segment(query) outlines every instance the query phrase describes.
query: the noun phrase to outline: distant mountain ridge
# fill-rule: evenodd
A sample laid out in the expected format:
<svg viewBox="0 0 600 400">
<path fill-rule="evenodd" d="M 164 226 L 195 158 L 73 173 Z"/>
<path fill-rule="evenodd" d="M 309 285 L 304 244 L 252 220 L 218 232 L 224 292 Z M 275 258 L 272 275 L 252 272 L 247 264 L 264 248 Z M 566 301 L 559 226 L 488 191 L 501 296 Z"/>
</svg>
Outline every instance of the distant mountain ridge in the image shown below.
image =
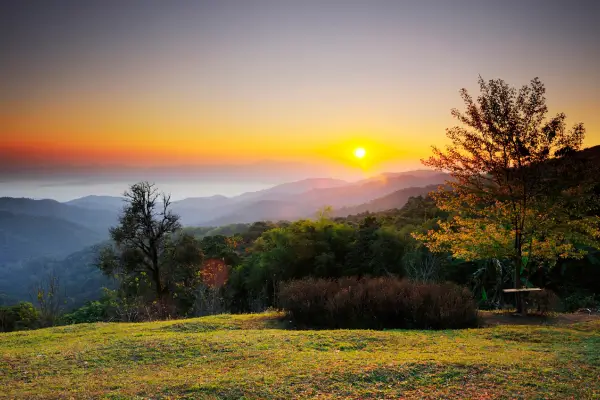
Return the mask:
<svg viewBox="0 0 600 400">
<path fill-rule="evenodd" d="M 310 178 L 302 180 L 278 185 L 271 188 L 255 192 L 250 192 L 231 198 L 236 202 L 254 199 L 275 199 L 280 196 L 300 194 L 312 190 L 316 190 L 327 189 L 345 186 L 350 184 L 349 182 L 342 180 L 330 178 Z"/>
<path fill-rule="evenodd" d="M 29 300 L 36 294 L 31 292 L 35 285 L 47 278 L 48 274 L 53 273 L 59 278 L 60 286 L 67 296 L 64 306 L 67 310 L 83 305 L 84 301 L 97 299 L 101 296 L 103 287 L 114 288 L 114 280 L 106 276 L 96 267 L 96 263 L 100 246 L 96 245 L 82 248 L 65 256 L 49 256 L 23 260 L 15 264 L 0 264 L 0 304 L 13 304 L 19 301 Z"/>
<path fill-rule="evenodd" d="M 216 226 L 237 223 L 249 223 L 262 220 L 292 220 L 314 216 L 318 210 L 326 206 L 333 206 L 336 215 L 367 211 L 377 211 L 386 208 L 401 207 L 411 195 L 425 194 L 430 189 L 422 189 L 430 185 L 442 183 L 448 176 L 432 171 L 411 171 L 411 172 L 383 174 L 356 182 L 327 178 L 312 178 L 286 183 L 262 190 L 229 197 L 219 195 L 183 199 L 172 203 L 172 210 L 181 216 L 182 223 L 187 226 Z M 116 225 L 124 203 L 123 197 L 90 195 L 62 203 L 50 199 L 38 200 L 23 198 L 0 198 L 0 263 L 13 262 L 44 256 L 63 256 L 98 242 L 108 239 L 109 228 Z"/>
<path fill-rule="evenodd" d="M 411 197 L 424 196 L 437 189 L 440 185 L 431 185 L 423 187 L 412 187 L 399 190 L 387 195 L 356 206 L 344 207 L 334 211 L 334 216 L 339 217 L 346 217 L 350 215 L 354 215 L 369 212 L 377 212 L 400 208 L 406 204 Z"/>
<path fill-rule="evenodd" d="M 96 243 L 104 239 L 105 235 L 82 226 L 63 219 L 47 216 L 37 216 L 0 211 L 0 264 L 19 261 L 44 256 L 64 256 Z"/>
<path fill-rule="evenodd" d="M 403 189 L 429 186 L 443 183 L 447 178 L 447 174 L 426 170 L 417 170 L 405 172 L 382 174 L 355 182 L 329 178 L 311 178 L 277 185 L 270 188 L 254 192 L 249 192 L 236 196 L 229 197 L 218 195 L 203 197 L 186 198 L 172 203 L 172 210 L 180 216 L 183 224 L 187 226 L 216 226 L 223 224 L 250 222 L 261 220 L 289 220 L 313 216 L 317 210 L 329 205 L 336 209 L 361 205 Z M 116 205 L 122 205 L 122 198 L 107 196 L 87 196 L 64 203 L 84 208 L 117 211 Z M 398 204 L 399 208 L 404 204 Z"/>
<path fill-rule="evenodd" d="M 62 203 L 69 205 L 89 209 L 94 209 L 114 211 L 120 211 L 124 204 L 125 198 L 121 197 L 109 196 L 93 195 L 89 195 L 84 197 L 79 198 L 69 201 Z"/>
<path fill-rule="evenodd" d="M 118 213 L 116 210 L 94 209 L 84 208 L 63 203 L 51 199 L 36 200 L 25 198 L 16 198 L 2 197 L 0 200 L 0 211 L 6 211 L 15 214 L 23 214 L 33 216 L 48 217 L 59 218 L 85 227 L 98 232 L 107 232 L 109 227 L 115 224 Z"/>
<path fill-rule="evenodd" d="M 260 200 L 231 207 L 230 213 L 222 213 L 213 219 L 199 223 L 199 225 L 214 226 L 242 222 L 253 222 L 261 220 L 291 220 L 314 216 L 318 210 L 326 206 L 332 206 L 335 210 L 340 208 L 357 206 L 404 189 L 415 188 L 408 193 L 415 193 L 415 195 L 426 194 L 436 185 L 442 184 L 448 179 L 448 175 L 433 171 L 419 171 L 415 176 L 408 172 L 404 173 L 380 175 L 369 179 L 328 188 L 314 188 L 305 192 L 294 194 L 283 194 L 275 196 L 262 196 Z M 392 208 L 403 206 L 410 196 L 398 194 Z M 427 190 L 418 190 L 419 187 L 427 187 Z"/>
<path fill-rule="evenodd" d="M 348 182 L 326 178 L 314 178 L 294 182 L 286 183 L 256 192 L 248 192 L 237 196 L 227 197 L 220 195 L 205 197 L 186 198 L 172 203 L 172 210 L 180 216 L 183 224 L 189 226 L 206 226 L 207 222 L 229 214 L 235 213 L 244 208 L 247 204 L 267 199 L 276 200 L 282 196 L 291 195 L 313 188 L 320 187 L 329 187 L 344 184 Z"/>
</svg>

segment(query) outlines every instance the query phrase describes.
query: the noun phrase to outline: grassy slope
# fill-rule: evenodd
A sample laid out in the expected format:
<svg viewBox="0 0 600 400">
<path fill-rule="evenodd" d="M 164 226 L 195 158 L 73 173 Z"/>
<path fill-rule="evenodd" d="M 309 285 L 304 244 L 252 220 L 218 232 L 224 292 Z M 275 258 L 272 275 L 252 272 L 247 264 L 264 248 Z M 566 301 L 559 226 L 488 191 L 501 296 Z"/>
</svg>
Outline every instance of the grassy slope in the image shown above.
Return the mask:
<svg viewBox="0 0 600 400">
<path fill-rule="evenodd" d="M 278 329 L 278 313 L 253 315 L 219 316 L 186 320 L 135 324 L 115 323 L 85 324 L 26 332 L 0 334 L 0 397 L 13 398 L 211 398 L 369 398 L 564 398 L 591 399 L 600 397 L 600 323 L 596 321 L 564 327 L 534 326 L 500 326 L 491 328 L 456 331 L 293 331 Z"/>
</svg>

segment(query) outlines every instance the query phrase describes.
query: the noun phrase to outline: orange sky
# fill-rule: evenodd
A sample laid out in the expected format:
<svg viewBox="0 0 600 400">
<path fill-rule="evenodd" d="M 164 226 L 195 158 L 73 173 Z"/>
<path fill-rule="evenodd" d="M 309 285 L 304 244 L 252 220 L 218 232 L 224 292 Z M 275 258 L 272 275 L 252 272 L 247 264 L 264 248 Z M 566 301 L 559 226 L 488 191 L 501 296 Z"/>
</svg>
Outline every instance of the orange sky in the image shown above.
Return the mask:
<svg viewBox="0 0 600 400">
<path fill-rule="evenodd" d="M 465 3 L 403 6 L 390 3 L 348 3 L 347 7 L 319 6 L 320 2 L 293 5 L 234 2 L 236 6 L 163 4 L 140 8 L 140 4 L 108 1 L 88 7 L 74 3 L 67 6 L 40 5 L 31 9 L 17 4 L 0 11 L 0 23 L 8 33 L 0 44 L 0 76 L 8 77 L 0 91 L 0 158 L 22 165 L 32 162 L 53 165 L 124 165 L 241 164 L 264 160 L 300 161 L 351 166 L 373 171 L 414 166 L 430 153 L 430 146 L 445 143 L 445 128 L 454 125 L 449 109 L 462 106 L 458 91 L 465 86 L 476 96 L 477 77 L 501 78 L 518 87 L 538 75 L 546 85 L 551 112 L 566 111 L 569 125 L 581 121 L 588 129 L 586 146 L 600 144 L 600 51 L 597 42 L 599 29 L 593 16 L 598 9 L 598 2 L 583 2 L 578 10 L 565 4 L 526 5 L 510 0 L 501 7 L 486 3 L 474 8 Z M 357 146 L 367 149 L 367 156 L 362 162 L 351 156 Z"/>
</svg>

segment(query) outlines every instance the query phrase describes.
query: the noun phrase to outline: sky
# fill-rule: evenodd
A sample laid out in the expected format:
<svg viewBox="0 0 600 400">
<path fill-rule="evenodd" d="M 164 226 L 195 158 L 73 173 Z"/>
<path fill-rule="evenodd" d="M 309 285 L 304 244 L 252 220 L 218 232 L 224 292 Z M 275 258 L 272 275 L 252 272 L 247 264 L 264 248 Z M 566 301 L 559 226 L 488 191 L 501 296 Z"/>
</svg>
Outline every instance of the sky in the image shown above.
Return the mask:
<svg viewBox="0 0 600 400">
<path fill-rule="evenodd" d="M 252 165 L 271 182 L 314 173 L 347 176 L 349 171 L 375 171 L 417 169 L 420 159 L 430 155 L 430 146 L 445 144 L 445 129 L 456 124 L 449 111 L 462 105 L 458 90 L 464 87 L 477 94 L 477 78 L 501 78 L 517 88 L 537 76 L 546 84 L 550 112 L 566 112 L 569 123 L 583 122 L 587 129 L 586 146 L 600 145 L 600 1 L 511 1 L 380 1 L 278 0 L 152 1 L 44 1 L 0 0 L 0 168 L 5 179 L 28 175 L 56 176 L 79 170 L 91 176 L 144 169 L 230 168 L 232 176 Z M 360 161 L 351 155 L 356 147 L 365 147 L 366 157 Z"/>
</svg>

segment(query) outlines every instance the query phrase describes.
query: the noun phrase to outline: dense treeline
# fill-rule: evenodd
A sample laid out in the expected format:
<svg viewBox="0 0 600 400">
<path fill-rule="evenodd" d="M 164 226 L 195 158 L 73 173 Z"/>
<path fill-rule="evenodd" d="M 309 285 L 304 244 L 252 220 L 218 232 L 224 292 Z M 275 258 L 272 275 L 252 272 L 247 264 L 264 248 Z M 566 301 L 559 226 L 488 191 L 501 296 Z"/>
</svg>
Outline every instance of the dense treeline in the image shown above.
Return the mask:
<svg viewBox="0 0 600 400">
<path fill-rule="evenodd" d="M 204 236 L 195 232 L 199 237 L 188 237 L 201 256 L 197 265 L 190 266 L 189 276 L 196 274 L 198 279 L 177 281 L 168 317 L 192 316 L 222 312 L 255 312 L 282 305 L 277 296 L 282 283 L 306 278 L 325 279 L 360 277 L 385 277 L 404 278 L 424 282 L 453 282 L 471 289 L 480 308 L 495 308 L 512 303 L 513 298 L 503 295 L 501 289 L 511 287 L 511 265 L 497 260 L 482 260 L 478 262 L 463 262 L 451 258 L 449 254 L 434 254 L 412 237 L 410 233 L 435 228 L 437 220 L 447 215 L 438 209 L 431 198 L 419 196 L 411 199 L 401 208 L 378 213 L 370 213 L 332 219 L 324 212 L 318 219 L 289 222 L 263 222 L 223 227 L 221 232 L 236 232 L 229 235 Z M 556 293 L 562 299 L 557 309 L 569 311 L 584 307 L 598 307 L 600 288 L 600 254 L 591 248 L 589 254 L 582 260 L 562 260 L 553 268 L 542 264 L 527 276 L 528 285 L 545 288 Z M 70 323 L 104 321 L 133 321 L 163 317 L 156 307 L 156 300 L 152 295 L 146 296 L 151 290 L 143 285 L 144 275 L 139 275 L 135 279 L 124 281 L 113 290 L 105 289 L 102 297 L 58 318 L 56 323 Z M 33 307 L 21 305 L 0 308 L 3 321 L 2 330 L 27 329 L 43 326 Z M 217 286 L 211 284 L 205 272 L 211 265 L 210 260 L 218 260 L 225 276 Z M 189 230 L 183 228 L 177 235 L 189 235 Z"/>
</svg>

